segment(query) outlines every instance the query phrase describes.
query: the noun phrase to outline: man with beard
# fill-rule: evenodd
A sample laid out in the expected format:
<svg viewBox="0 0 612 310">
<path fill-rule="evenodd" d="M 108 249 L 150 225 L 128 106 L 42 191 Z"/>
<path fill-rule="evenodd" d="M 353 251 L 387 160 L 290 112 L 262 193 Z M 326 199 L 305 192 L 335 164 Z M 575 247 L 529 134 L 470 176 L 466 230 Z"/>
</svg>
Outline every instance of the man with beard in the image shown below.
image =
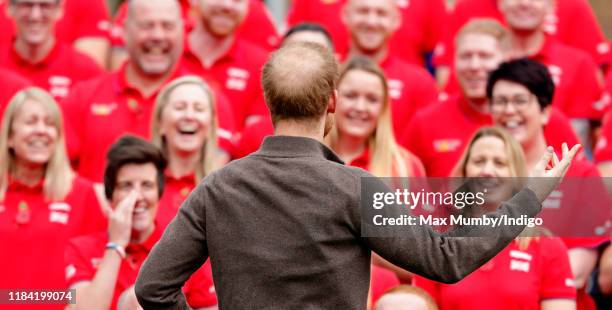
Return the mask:
<svg viewBox="0 0 612 310">
<path fill-rule="evenodd" d="M 347 58 L 356 55 L 363 55 L 378 63 L 385 73 L 388 81 L 389 95 L 391 101 L 392 119 L 395 136 L 399 136 L 404 128 L 415 113 L 431 103 L 437 98 L 437 90 L 433 78 L 425 69 L 406 62 L 399 57 L 399 51 L 390 49 L 390 41 L 392 36 L 400 27 L 402 22 L 401 15 L 395 0 L 349 0 L 343 8 L 342 19 L 350 35 L 349 49 Z"/>
<path fill-rule="evenodd" d="M 269 122 L 265 105 L 262 94 L 259 72 L 267 57 L 267 52 L 259 47 L 245 40 L 238 35 L 238 30 L 247 15 L 249 4 L 249 0 L 197 0 L 193 4 L 195 18 L 193 30 L 187 35 L 186 48 L 183 57 L 183 62 L 188 70 L 201 75 L 210 75 L 220 86 L 224 94 L 228 99 L 234 113 L 234 123 L 238 132 L 242 132 L 247 126 L 260 122 Z"/>
<path fill-rule="evenodd" d="M 364 238 L 360 205 L 360 179 L 372 175 L 358 168 L 344 166 L 342 162 L 323 142 L 330 129 L 329 114 L 334 113 L 337 99 L 336 83 L 338 71 L 334 56 L 327 48 L 315 43 L 298 43 L 282 46 L 263 67 L 263 86 L 266 100 L 275 128 L 275 135 L 267 138 L 257 152 L 213 172 L 194 190 L 147 259 L 138 276 L 135 291 L 139 302 L 145 309 L 183 309 L 187 306 L 180 289 L 192 273 L 210 256 L 214 274 L 220 309 L 365 309 L 368 295 L 371 250 L 392 262 L 417 274 L 448 283 L 457 282 L 498 253 L 524 229 L 520 226 L 500 227 L 472 227 L 468 234 L 477 233 L 491 238 L 453 238 L 457 234 L 441 235 L 424 226 L 408 226 L 404 234 L 395 238 Z M 569 151 L 565 146 L 563 160 L 551 162 L 553 168 L 546 170 L 547 163 L 552 159 L 552 149 L 532 172 L 533 177 L 541 177 L 500 207 L 495 216 L 505 215 L 515 218 L 519 213 L 534 217 L 540 210 L 540 205 L 564 174 L 577 150 L 578 146 Z M 379 181 L 374 181 L 375 191 L 388 189 Z"/>
<path fill-rule="evenodd" d="M 125 39 L 129 57 L 128 61 L 117 71 L 77 85 L 69 98 L 62 104 L 67 122 L 74 128 L 74 132 L 68 132 L 68 145 L 70 156 L 78 161 L 78 173 L 94 181 L 101 181 L 105 162 L 104 155 L 112 143 L 124 133 L 130 133 L 146 138 L 150 137 L 150 127 L 154 102 L 158 92 L 165 84 L 175 78 L 188 72 L 178 64 L 182 52 L 183 30 L 179 5 L 175 0 L 130 0 L 128 4 L 128 16 L 125 26 Z M 233 129 L 233 121 L 231 109 L 217 92 L 217 104 L 221 134 L 220 145 L 228 150 Z"/>
</svg>

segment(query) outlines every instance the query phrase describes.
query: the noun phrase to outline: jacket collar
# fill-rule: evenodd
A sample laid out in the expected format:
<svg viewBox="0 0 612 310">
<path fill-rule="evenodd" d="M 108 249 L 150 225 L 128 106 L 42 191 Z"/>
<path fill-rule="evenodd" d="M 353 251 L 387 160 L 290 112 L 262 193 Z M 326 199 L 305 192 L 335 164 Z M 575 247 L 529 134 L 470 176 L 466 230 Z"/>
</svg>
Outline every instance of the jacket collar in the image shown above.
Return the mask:
<svg viewBox="0 0 612 310">
<path fill-rule="evenodd" d="M 321 158 L 342 164 L 344 163 L 333 151 L 323 144 L 314 139 L 305 137 L 287 136 L 276 136 L 269 136 L 265 138 L 259 150 L 253 154 L 254 156 L 275 157 L 312 157 Z"/>
</svg>

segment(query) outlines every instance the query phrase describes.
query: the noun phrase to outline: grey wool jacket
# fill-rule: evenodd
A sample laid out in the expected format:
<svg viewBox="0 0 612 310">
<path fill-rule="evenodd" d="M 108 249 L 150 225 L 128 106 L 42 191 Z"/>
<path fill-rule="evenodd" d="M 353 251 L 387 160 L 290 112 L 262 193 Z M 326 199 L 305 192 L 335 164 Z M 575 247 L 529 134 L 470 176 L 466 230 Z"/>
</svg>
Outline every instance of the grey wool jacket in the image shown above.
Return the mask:
<svg viewBox="0 0 612 310">
<path fill-rule="evenodd" d="M 206 177 L 189 196 L 142 267 L 136 283 L 136 296 L 145 309 L 187 309 L 181 286 L 210 256 L 220 309 L 366 309 L 371 251 L 407 270 L 434 280 L 447 283 L 457 282 L 497 254 L 524 229 L 518 226 L 482 227 L 479 235 L 491 238 L 454 237 L 452 233 L 440 235 L 428 227 L 414 226 L 402 238 L 362 238 L 360 206 L 360 178 L 372 176 L 363 170 L 347 166 L 328 148 L 316 140 L 302 137 L 268 136 L 259 150 L 245 158 L 233 162 Z M 542 207 L 532 190 L 524 189 L 499 208 L 496 214 L 518 217 L 522 214 L 534 217 Z"/>
</svg>

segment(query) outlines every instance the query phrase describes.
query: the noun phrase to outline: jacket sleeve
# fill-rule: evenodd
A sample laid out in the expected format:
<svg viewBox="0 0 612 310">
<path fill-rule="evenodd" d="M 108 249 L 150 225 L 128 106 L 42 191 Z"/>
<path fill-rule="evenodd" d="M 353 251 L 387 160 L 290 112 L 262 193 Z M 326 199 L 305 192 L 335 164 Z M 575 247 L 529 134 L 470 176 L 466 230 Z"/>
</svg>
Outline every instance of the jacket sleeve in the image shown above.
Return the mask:
<svg viewBox="0 0 612 310">
<path fill-rule="evenodd" d="M 367 216 L 361 218 L 361 231 L 364 242 L 373 251 L 390 262 L 409 271 L 429 279 L 445 283 L 456 283 L 478 268 L 496 255 L 524 230 L 524 226 L 501 225 L 497 226 L 466 226 L 441 234 L 436 232 L 430 227 L 426 225 L 405 225 L 390 235 L 386 233 L 383 238 L 378 234 L 367 233 L 375 230 L 367 230 L 366 225 L 373 226 L 367 222 Z M 541 205 L 535 193 L 528 188 L 524 188 L 511 199 L 500 206 L 496 212 L 486 215 L 490 217 L 500 217 L 504 215 L 509 218 L 520 218 L 523 214 L 533 218 L 541 210 Z M 380 191 L 385 191 L 381 186 Z"/>
<path fill-rule="evenodd" d="M 166 229 L 161 239 L 154 247 L 140 270 L 135 286 L 135 293 L 140 304 L 145 309 L 187 309 L 186 299 L 181 289 L 190 276 L 205 262 L 208 257 L 207 241 L 205 236 L 206 226 L 205 206 L 207 202 L 206 179 L 193 191 L 180 208 L 176 216 Z"/>
</svg>

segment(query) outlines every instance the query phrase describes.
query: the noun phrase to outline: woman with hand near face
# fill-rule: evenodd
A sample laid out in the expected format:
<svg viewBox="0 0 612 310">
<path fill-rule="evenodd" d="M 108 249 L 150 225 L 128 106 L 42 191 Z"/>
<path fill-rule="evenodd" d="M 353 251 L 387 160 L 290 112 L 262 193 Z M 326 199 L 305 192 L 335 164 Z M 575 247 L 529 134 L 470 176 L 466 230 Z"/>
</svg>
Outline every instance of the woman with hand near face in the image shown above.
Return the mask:
<svg viewBox="0 0 612 310">
<path fill-rule="evenodd" d="M 152 128 L 152 140 L 154 144 L 161 148 L 168 158 L 168 167 L 165 174 L 165 191 L 161 200 L 157 220 L 159 225 L 164 229 L 174 217 L 179 207 L 197 183 L 213 170 L 222 166 L 228 161 L 227 155 L 218 148 L 217 139 L 217 128 L 218 124 L 214 96 L 209 87 L 204 81 L 195 76 L 185 76 L 177 79 L 168 84 L 158 95 L 153 113 Z"/>
<path fill-rule="evenodd" d="M 335 122 L 336 126 L 328 138 L 329 145 L 348 165 L 360 167 L 379 177 L 396 177 L 425 176 L 424 169 L 419 159 L 398 145 L 393 134 L 387 81 L 383 72 L 374 62 L 364 57 L 354 57 L 346 62 L 341 71 L 338 86 L 338 97 L 335 114 Z"/>
<path fill-rule="evenodd" d="M 61 113 L 54 99 L 45 91 L 39 88 L 31 87 L 18 92 L 10 101 L 4 113 L 0 133 L 0 250 L 0 287 L 9 288 L 64 288 L 64 250 L 70 237 L 106 229 L 106 221 L 97 200 L 91 183 L 77 176 L 71 169 L 65 150 L 64 128 Z"/>
<path fill-rule="evenodd" d="M 415 285 L 425 289 L 436 301 L 441 309 L 575 309 L 576 290 L 573 284 L 573 277 L 566 248 L 561 238 L 537 236 L 535 237 L 518 237 L 496 256 L 473 273 L 456 284 L 442 284 L 419 277 L 415 277 Z M 510 198 L 513 193 L 514 178 L 527 176 L 526 164 L 520 144 L 508 133 L 500 127 L 483 127 L 475 134 L 453 172 L 454 177 L 480 178 L 478 180 L 486 180 L 487 193 L 485 203 L 481 213 L 493 212 L 501 202 Z M 544 235 L 539 229 L 526 228 L 530 235 Z M 483 214 L 471 214 L 478 217 Z"/>
</svg>

